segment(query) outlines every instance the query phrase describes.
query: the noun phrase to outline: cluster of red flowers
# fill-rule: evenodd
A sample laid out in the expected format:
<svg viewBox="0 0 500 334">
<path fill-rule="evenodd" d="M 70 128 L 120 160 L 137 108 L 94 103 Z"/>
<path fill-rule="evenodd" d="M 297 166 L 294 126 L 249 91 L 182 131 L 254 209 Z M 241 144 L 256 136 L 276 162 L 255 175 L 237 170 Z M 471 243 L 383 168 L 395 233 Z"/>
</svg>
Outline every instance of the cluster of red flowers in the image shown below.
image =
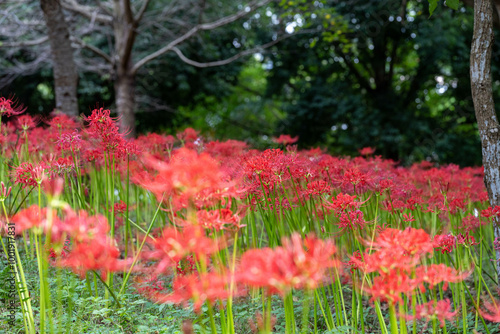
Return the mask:
<svg viewBox="0 0 500 334">
<path fill-rule="evenodd" d="M 448 283 L 460 282 L 468 276 L 471 272 L 459 272 L 442 264 L 421 265 L 421 259 L 426 255 L 432 253 L 435 245 L 428 234 L 424 230 L 411 228 L 403 230 L 389 228 L 382 231 L 373 242 L 368 243 L 369 247 L 364 255 L 362 260 L 355 256 L 351 258 L 352 263 L 359 268 L 366 274 L 374 272 L 378 274 L 370 285 L 364 290 L 372 296 L 372 300 L 377 299 L 395 304 L 402 301 L 403 294 L 409 296 L 417 289 L 425 291 L 425 284 L 431 289 L 438 284 L 444 283 L 443 290 L 445 290 Z"/>
<path fill-rule="evenodd" d="M 378 226 L 376 238 L 364 244 L 366 252 L 348 250 L 352 255 L 346 264 L 359 280 L 374 277 L 360 285 L 373 299 L 396 304 L 420 291 L 462 281 L 470 273 L 455 270 L 442 264 L 425 265 L 423 260 L 435 251 L 447 254 L 460 247 L 472 247 L 478 243 L 481 229 L 500 218 L 500 206 L 487 207 L 487 194 L 483 185 L 481 168 L 459 168 L 453 165 L 436 168 L 425 162 L 406 168 L 398 167 L 395 162 L 374 155 L 376 149 L 368 147 L 360 150 L 361 157 L 332 157 L 318 148 L 300 152 L 294 144 L 299 138 L 285 135 L 272 139 L 286 149 L 253 150 L 245 143 L 233 140 L 206 142 L 197 131 L 189 128 L 174 136 L 150 133 L 133 140 L 125 139 L 109 109 L 97 108 L 85 120 L 85 126 L 64 115 L 53 115 L 45 127 L 38 127 L 41 120 L 21 113 L 25 110 L 10 99 L 0 98 L 0 116 L 13 117 L 13 121 L 2 125 L 0 135 L 1 153 L 5 158 L 19 157 L 17 165 L 11 169 L 12 183 L 23 191 L 42 185 L 48 200 L 64 191 L 59 175 L 70 179 L 91 178 L 105 167 L 122 175 L 129 175 L 132 182 L 150 192 L 168 214 L 165 227 L 150 234 L 135 269 L 148 278 L 141 282 L 140 274 L 136 281 L 150 287 L 137 289 L 157 302 L 194 303 L 195 310 L 200 311 L 202 305 L 244 293 L 247 287 L 262 288 L 269 294 L 287 295 L 294 289 L 313 290 L 329 282 L 341 271 L 338 251 L 333 241 L 310 234 L 305 237 L 298 234 L 290 216 L 320 220 L 317 230 L 335 232 L 348 237 L 350 246 L 384 215 L 391 218 L 387 226 L 404 226 L 399 229 Z M 112 238 L 107 219 L 95 211 L 75 211 L 66 205 L 60 210 L 33 205 L 21 210 L 11 218 L 19 234 L 31 228 L 34 233 L 51 236 L 47 250 L 55 265 L 69 268 L 82 276 L 89 271 L 99 271 L 104 276 L 109 272 L 127 270 L 132 261 L 122 257 L 120 239 Z M 280 227 L 281 236 L 292 234 L 275 247 L 249 249 L 238 255 L 232 266 L 223 261 L 233 236 L 249 222 L 256 223 L 268 217 Z M 450 300 L 433 301 L 418 306 L 408 319 L 445 320 L 455 316 Z M 120 222 L 125 211 L 140 219 L 133 209 L 139 206 L 130 196 L 125 204 L 121 185 L 110 191 L 115 200 L 102 211 Z M 484 319 L 499 321 L 497 305 L 485 303 Z M 421 219 L 423 213 L 440 219 L 440 226 L 431 228 Z M 76 194 L 81 195 L 92 187 L 84 181 Z M 10 192 L 2 183 L 0 198 L 6 199 Z M 247 210 L 255 217 L 254 221 L 245 217 Z M 405 228 L 405 226 L 421 226 L 426 229 Z M 160 277 L 171 279 L 171 287 Z M 369 206 L 376 200 L 376 210 Z M 262 327 L 258 319 L 255 328 Z"/>
</svg>

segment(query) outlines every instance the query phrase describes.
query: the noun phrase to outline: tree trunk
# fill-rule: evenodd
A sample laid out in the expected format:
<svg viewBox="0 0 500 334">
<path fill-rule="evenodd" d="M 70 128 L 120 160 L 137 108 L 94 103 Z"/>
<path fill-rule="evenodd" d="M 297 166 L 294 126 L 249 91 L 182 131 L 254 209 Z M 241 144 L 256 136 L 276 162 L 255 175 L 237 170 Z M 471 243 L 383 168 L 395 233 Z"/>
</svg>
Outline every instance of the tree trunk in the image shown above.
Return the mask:
<svg viewBox="0 0 500 334">
<path fill-rule="evenodd" d="M 134 20 L 130 0 L 114 0 L 114 14 L 113 25 L 115 41 L 115 52 L 114 56 L 116 76 L 116 81 L 115 86 L 117 111 L 120 117 L 120 131 L 130 138 L 135 137 L 135 116 L 134 112 L 135 102 L 135 74 L 132 70 L 132 52 L 135 41 L 137 25 L 137 21 Z"/>
<path fill-rule="evenodd" d="M 40 0 L 41 7 L 44 14 L 50 42 L 55 86 L 56 108 L 66 114 L 72 116 L 78 116 L 78 106 L 77 95 L 78 75 L 73 57 L 73 49 L 71 45 L 69 32 L 59 0 Z"/>
<path fill-rule="evenodd" d="M 134 112 L 135 100 L 135 80 L 134 76 L 128 73 L 119 73 L 115 83 L 116 101 L 117 112 L 120 117 L 120 131 L 130 138 L 134 138 L 136 133 L 135 128 L 135 116 Z"/>
<path fill-rule="evenodd" d="M 483 164 L 485 177 L 484 178 L 485 183 L 488 193 L 491 206 L 500 205 L 500 127 L 495 110 L 493 98 L 491 74 L 491 55 L 494 36 L 493 27 L 493 9 L 491 0 L 476 0 L 474 10 L 474 32 L 471 50 L 470 68 L 472 95 L 482 147 Z M 497 269 L 497 275 L 500 283 L 500 249 L 496 249 Z M 494 227 L 495 237 L 500 239 L 500 228 L 496 222 Z"/>
</svg>

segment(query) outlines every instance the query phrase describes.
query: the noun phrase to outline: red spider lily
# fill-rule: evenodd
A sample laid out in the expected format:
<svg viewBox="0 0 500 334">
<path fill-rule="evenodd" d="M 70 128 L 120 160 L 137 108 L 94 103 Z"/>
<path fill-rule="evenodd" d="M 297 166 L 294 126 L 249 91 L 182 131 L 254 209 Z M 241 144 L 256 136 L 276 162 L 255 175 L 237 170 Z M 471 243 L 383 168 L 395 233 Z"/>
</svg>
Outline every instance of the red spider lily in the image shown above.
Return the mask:
<svg viewBox="0 0 500 334">
<path fill-rule="evenodd" d="M 361 268 L 357 265 L 362 262 L 362 255 L 359 250 L 352 254 L 352 258 L 356 259 L 358 261 L 354 261 L 350 260 L 346 263 L 346 265 L 351 267 L 350 271 L 352 275 L 354 272 L 354 271 L 359 269 Z"/>
<path fill-rule="evenodd" d="M 403 220 L 406 222 L 414 222 L 415 220 L 415 219 L 412 215 L 411 213 L 407 214 L 403 214 Z"/>
<path fill-rule="evenodd" d="M 496 206 L 494 207 L 490 207 L 486 209 L 481 211 L 481 216 L 485 217 L 486 218 L 496 217 L 499 218 L 500 216 L 500 206 Z"/>
<path fill-rule="evenodd" d="M 16 225 L 16 233 L 20 233 L 24 231 L 35 227 L 39 227 L 43 225 L 44 221 L 46 218 L 46 208 L 41 208 L 37 205 L 34 205 L 22 210 L 13 216 L 11 221 Z"/>
<path fill-rule="evenodd" d="M 198 313 L 201 311 L 201 306 L 206 302 L 213 303 L 218 300 L 226 300 L 231 294 L 230 288 L 231 277 L 228 275 L 223 275 L 213 272 L 209 272 L 202 274 L 196 273 L 182 276 L 178 276 L 172 281 L 173 292 L 169 294 L 161 293 L 156 291 L 152 291 L 148 293 L 147 297 L 152 300 L 159 303 L 168 303 L 183 304 L 186 306 L 189 301 L 193 301 L 194 311 Z M 239 294 L 238 288 L 232 291 L 233 296 Z"/>
<path fill-rule="evenodd" d="M 344 211 L 351 210 L 356 210 L 364 203 L 355 200 L 356 196 L 354 195 L 350 195 L 339 193 L 334 200 L 333 197 L 331 203 L 327 202 L 323 204 L 325 208 L 331 210 L 338 216 Z"/>
<path fill-rule="evenodd" d="M 341 189 L 345 192 L 352 193 L 356 192 L 357 193 L 361 193 L 367 191 L 369 187 L 371 187 L 373 182 L 371 178 L 368 174 L 363 172 L 356 168 L 352 168 L 345 171 L 342 177 L 340 177 L 339 181 Z"/>
<path fill-rule="evenodd" d="M 102 215 L 89 215 L 86 211 L 82 210 L 76 212 L 69 208 L 65 208 L 65 215 L 61 229 L 70 236 L 73 241 L 77 243 L 83 243 L 90 239 L 106 236 L 110 229 L 106 218 Z"/>
<path fill-rule="evenodd" d="M 42 183 L 42 187 L 45 192 L 49 197 L 50 198 L 56 198 L 60 196 L 62 194 L 64 185 L 64 179 L 60 177 L 54 177 L 50 179 L 45 179 Z"/>
<path fill-rule="evenodd" d="M 276 144 L 288 145 L 292 144 L 298 141 L 299 137 L 298 136 L 294 137 L 289 136 L 291 135 L 282 134 L 277 138 L 272 137 L 273 142 L 278 143 Z"/>
<path fill-rule="evenodd" d="M 46 170 L 47 166 L 43 163 L 36 165 L 32 165 L 34 164 L 28 162 L 24 162 L 15 169 L 15 176 L 14 174 L 16 184 L 20 184 L 23 188 L 27 186 L 35 187 L 43 181 L 46 176 Z"/>
<path fill-rule="evenodd" d="M 5 201 L 5 200 L 10 194 L 12 189 L 11 185 L 8 189 L 5 185 L 3 181 L 1 182 L 0 183 L 0 201 Z"/>
<path fill-rule="evenodd" d="M 127 208 L 127 204 L 122 200 L 118 201 L 120 202 L 114 204 L 114 210 L 115 214 L 121 214 L 126 212 Z"/>
<path fill-rule="evenodd" d="M 443 264 L 433 264 L 428 266 L 421 266 L 415 269 L 415 274 L 417 279 L 423 283 L 427 283 L 431 289 L 436 285 L 440 283 L 444 282 L 443 290 L 446 290 L 448 283 L 456 283 L 462 281 L 470 275 L 471 271 L 459 273 L 458 271 Z"/>
<path fill-rule="evenodd" d="M 458 311 L 451 312 L 452 308 L 451 301 L 448 299 L 438 301 L 437 302 L 433 300 L 421 305 L 416 305 L 415 310 L 415 314 L 406 316 L 407 320 L 413 320 L 424 319 L 427 321 L 431 321 L 435 319 L 440 321 L 440 326 L 444 328 L 445 320 L 452 320 L 456 316 Z"/>
<path fill-rule="evenodd" d="M 19 115 L 23 113 L 26 109 L 26 108 L 21 105 L 16 105 L 17 103 L 12 97 L 8 99 L 4 98 L 5 97 L 0 97 L 0 118 L 3 114 L 7 117 L 9 117 L 15 115 Z"/>
<path fill-rule="evenodd" d="M 456 246 L 456 237 L 451 234 L 445 234 L 447 235 L 442 234 L 444 235 L 438 235 L 434 236 L 433 242 L 434 244 L 434 248 L 438 248 L 440 249 L 442 254 L 446 253 L 450 253 Z"/>
<path fill-rule="evenodd" d="M 484 225 L 488 223 L 488 221 L 482 221 L 477 217 L 473 215 L 468 215 L 462 219 L 462 228 L 464 228 L 466 232 L 473 231 L 475 230 L 482 225 Z"/>
<path fill-rule="evenodd" d="M 30 129 L 34 129 L 40 121 L 30 115 L 21 115 L 16 118 L 16 123 L 18 127 L 19 128 L 25 132 L 26 132 Z"/>
<path fill-rule="evenodd" d="M 359 153 L 363 156 L 368 156 L 373 155 L 376 149 L 371 147 L 365 147 L 361 149 L 360 148 Z"/>
<path fill-rule="evenodd" d="M 491 303 L 484 301 L 483 304 L 487 311 L 480 310 L 480 313 L 483 318 L 489 321 L 494 322 L 500 322 L 500 302 L 494 299 L 493 303 Z"/>
<path fill-rule="evenodd" d="M 91 115 L 84 118 L 89 124 L 89 125 L 86 131 L 92 139 L 97 140 L 97 146 L 106 153 L 113 154 L 117 160 L 125 156 L 125 150 L 126 142 L 123 136 L 123 134 L 119 133 L 119 128 L 115 121 L 118 119 L 110 117 L 110 110 L 101 108 L 99 109 L 94 109 Z"/>
<path fill-rule="evenodd" d="M 199 134 L 198 131 L 195 130 L 191 128 L 187 128 L 182 132 L 180 132 L 176 135 L 178 139 L 185 143 L 190 143 L 195 142 L 198 138 Z"/>
<path fill-rule="evenodd" d="M 58 266 L 69 268 L 79 275 L 83 278 L 87 272 L 92 270 L 101 272 L 101 276 L 105 281 L 107 273 L 108 272 L 124 271 L 131 263 L 132 259 L 122 260 L 120 258 L 120 251 L 114 244 L 114 240 L 108 238 L 104 236 L 98 236 L 95 238 L 87 239 L 82 242 L 75 242 L 71 250 L 65 258 L 60 259 L 57 263 Z"/>
<path fill-rule="evenodd" d="M 223 142 L 215 141 L 210 142 L 205 145 L 204 151 L 214 157 L 225 157 L 227 158 L 235 156 L 240 156 L 248 150 L 248 146 L 245 142 L 234 140 L 228 140 Z"/>
<path fill-rule="evenodd" d="M 330 194 L 331 192 L 331 187 L 329 183 L 323 180 L 317 180 L 311 182 L 307 184 L 307 190 L 303 191 L 303 195 L 310 196 L 316 196 L 326 194 Z"/>
<path fill-rule="evenodd" d="M 385 301 L 391 304 L 395 304 L 402 301 L 402 294 L 408 294 L 415 290 L 419 286 L 420 282 L 418 280 L 412 279 L 405 271 L 391 270 L 387 274 L 375 277 L 371 287 L 366 287 L 364 291 L 372 296 L 370 300 L 378 300 Z"/>
<path fill-rule="evenodd" d="M 145 158 L 145 163 L 158 172 L 157 176 L 149 177 L 144 175 L 136 174 L 133 178 L 156 196 L 158 200 L 164 199 L 164 194 L 173 196 L 172 200 L 176 209 L 186 207 L 191 203 L 198 201 L 209 203 L 234 194 L 233 189 L 233 185 L 221 171 L 216 161 L 206 153 L 199 154 L 186 148 L 181 148 L 173 154 L 172 158 L 169 163 L 157 160 L 150 156 Z"/>
<path fill-rule="evenodd" d="M 200 210 L 196 212 L 198 223 L 199 225 L 206 229 L 213 229 L 217 231 L 227 228 L 227 224 L 230 227 L 235 227 L 238 229 L 246 225 L 240 225 L 241 218 L 238 214 L 234 214 L 230 209 L 222 209 L 218 210 L 213 210 L 209 211 L 205 210 Z"/>
<path fill-rule="evenodd" d="M 467 247 L 473 246 L 479 244 L 475 239 L 474 236 L 470 235 L 469 231 L 468 231 L 464 233 L 459 233 L 457 236 L 457 244 L 461 244 L 466 246 Z"/>
<path fill-rule="evenodd" d="M 409 228 L 402 230 L 388 228 L 381 232 L 374 242 L 369 245 L 372 249 L 385 251 L 393 253 L 399 252 L 405 255 L 413 257 L 418 257 L 426 253 L 432 253 L 433 249 L 433 244 L 429 235 L 422 229 Z"/>
<path fill-rule="evenodd" d="M 62 176 L 65 174 L 75 171 L 75 163 L 73 160 L 73 156 L 71 155 L 66 156 L 68 157 L 59 157 L 59 158 L 46 161 L 47 167 L 52 178 L 57 175 Z"/>
<path fill-rule="evenodd" d="M 50 120 L 47 123 L 51 128 L 56 129 L 59 131 L 64 132 L 69 132 L 74 130 L 78 128 L 79 124 L 76 122 L 74 118 L 65 114 L 60 113 L 56 112 L 52 112 Z"/>
<path fill-rule="evenodd" d="M 342 212 L 340 216 L 338 225 L 341 230 L 349 229 L 348 230 L 362 229 L 366 223 L 363 212 L 359 210 L 355 210 L 357 211 Z"/>
<path fill-rule="evenodd" d="M 193 253 L 197 260 L 202 260 L 206 261 L 206 257 L 218 251 L 223 247 L 223 241 L 217 241 L 205 236 L 205 232 L 201 227 L 191 225 L 185 227 L 181 230 L 172 228 L 165 228 L 162 232 L 161 236 L 152 241 L 153 251 L 145 252 L 144 257 L 148 259 L 152 259 L 159 260 L 156 266 L 156 272 L 164 272 L 167 268 L 175 266 L 175 264 Z"/>
<path fill-rule="evenodd" d="M 327 274 L 327 270 L 333 268 L 338 268 L 340 263 L 335 257 L 337 251 L 333 242 L 329 240 L 325 241 L 312 236 L 307 237 L 303 241 L 298 233 L 294 233 L 290 239 L 284 239 L 282 247 L 271 248 L 253 249 L 246 251 L 242 257 L 239 271 L 237 274 L 239 281 L 250 286 L 267 288 L 268 293 L 278 293 L 285 296 L 292 288 L 299 289 L 314 289 L 329 279 L 332 279 Z"/>
<path fill-rule="evenodd" d="M 77 130 L 74 130 L 76 131 L 62 133 L 59 135 L 57 143 L 60 150 L 67 151 L 76 152 L 80 150 L 82 146 L 82 138 L 80 134 L 79 134 Z"/>
<path fill-rule="evenodd" d="M 174 136 L 168 135 L 169 136 L 153 133 L 148 133 L 150 134 L 140 136 L 134 141 L 137 146 L 142 148 L 142 150 L 151 154 L 157 159 L 161 159 L 165 158 L 165 154 L 171 151 L 173 147 L 175 140 Z"/>
</svg>

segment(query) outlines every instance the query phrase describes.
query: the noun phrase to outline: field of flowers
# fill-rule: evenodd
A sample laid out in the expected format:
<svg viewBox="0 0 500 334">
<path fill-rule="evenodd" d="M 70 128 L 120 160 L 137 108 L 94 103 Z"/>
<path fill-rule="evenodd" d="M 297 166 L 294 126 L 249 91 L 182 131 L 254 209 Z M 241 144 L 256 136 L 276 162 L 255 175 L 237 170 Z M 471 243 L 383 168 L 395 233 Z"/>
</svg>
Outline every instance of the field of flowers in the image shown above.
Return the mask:
<svg viewBox="0 0 500 334">
<path fill-rule="evenodd" d="M 59 114 L 43 120 L 26 115 L 9 100 L 0 97 L 0 139 L 1 145 L 0 168 L 0 227 L 2 244 L 0 273 L 1 315 L 0 332 L 53 333 L 454 333 L 499 333 L 500 309 L 495 254 L 500 244 L 495 241 L 493 222 L 500 217 L 500 207 L 490 207 L 481 168 L 462 168 L 452 165 L 436 167 L 426 161 L 407 168 L 375 155 L 372 148 L 361 149 L 359 157 L 333 157 L 316 148 L 300 152 L 293 144 L 298 139 L 283 135 L 275 139 L 275 148 L 259 152 L 238 141 L 206 141 L 190 128 L 174 136 L 153 133 L 126 141 L 108 110 L 97 109 L 80 122 Z"/>
</svg>

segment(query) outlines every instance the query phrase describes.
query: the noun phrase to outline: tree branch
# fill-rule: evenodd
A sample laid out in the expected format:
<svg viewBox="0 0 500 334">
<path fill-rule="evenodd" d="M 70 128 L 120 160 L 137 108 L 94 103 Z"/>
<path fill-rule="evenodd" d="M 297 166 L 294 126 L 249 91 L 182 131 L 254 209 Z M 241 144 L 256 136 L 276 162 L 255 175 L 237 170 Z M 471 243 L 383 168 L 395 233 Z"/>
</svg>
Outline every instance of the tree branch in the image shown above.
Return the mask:
<svg viewBox="0 0 500 334">
<path fill-rule="evenodd" d="M 140 8 L 134 19 L 134 20 L 137 26 L 142 19 L 145 13 L 150 2 L 150 0 L 144 0 L 141 7 Z"/>
<path fill-rule="evenodd" d="M 88 44 L 79 38 L 74 36 L 72 36 L 70 37 L 71 41 L 78 43 L 81 46 L 87 49 L 88 49 L 97 55 L 101 57 L 107 61 L 108 63 L 112 64 L 113 62 L 110 56 L 108 55 L 98 48 Z"/>
<path fill-rule="evenodd" d="M 168 44 L 164 47 L 138 61 L 132 68 L 132 72 L 136 73 L 139 68 L 143 66 L 148 62 L 153 60 L 158 57 L 170 51 L 175 47 L 181 43 L 185 41 L 194 35 L 199 31 L 212 30 L 231 23 L 245 16 L 259 8 L 269 3 L 272 0 L 263 0 L 262 2 L 254 1 L 246 6 L 244 10 L 240 11 L 235 14 L 227 16 L 213 22 L 209 23 L 201 24 L 197 25 L 184 34 L 179 37 Z"/>
<path fill-rule="evenodd" d="M 289 34 L 291 35 L 285 35 L 280 38 L 270 42 L 251 49 L 245 50 L 232 56 L 232 57 L 222 60 L 215 61 L 211 62 L 206 62 L 204 63 L 195 61 L 187 58 L 177 47 L 173 47 L 172 49 L 178 56 L 182 61 L 192 66 L 200 68 L 204 68 L 221 66 L 226 65 L 244 56 L 248 55 L 253 54 L 262 50 L 270 47 L 285 39 L 295 35 Z"/>
<path fill-rule="evenodd" d="M 62 0 L 61 4 L 63 8 L 74 12 L 86 17 L 90 19 L 94 19 L 95 14 L 95 20 L 105 24 L 112 24 L 113 18 L 108 15 L 98 14 L 96 9 L 89 6 L 80 5 L 76 0 Z"/>
<path fill-rule="evenodd" d="M 32 46 L 42 44 L 48 41 L 48 36 L 44 36 L 34 40 L 17 42 L 4 42 L 0 41 L 0 47 L 19 47 Z"/>
</svg>

